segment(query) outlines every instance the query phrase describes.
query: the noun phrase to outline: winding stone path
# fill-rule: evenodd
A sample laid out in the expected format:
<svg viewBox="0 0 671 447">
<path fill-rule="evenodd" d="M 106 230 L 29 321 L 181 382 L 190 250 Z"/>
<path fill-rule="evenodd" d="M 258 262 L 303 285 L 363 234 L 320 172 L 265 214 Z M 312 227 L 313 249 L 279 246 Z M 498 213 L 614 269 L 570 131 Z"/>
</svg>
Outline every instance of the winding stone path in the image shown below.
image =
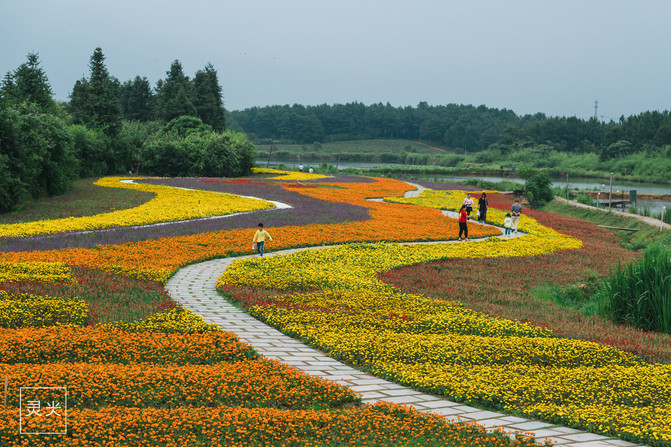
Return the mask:
<svg viewBox="0 0 671 447">
<path fill-rule="evenodd" d="M 553 424 L 484 410 L 448 400 L 384 380 L 345 365 L 257 320 L 226 301 L 216 290 L 216 280 L 232 262 L 252 256 L 207 261 L 182 268 L 165 285 L 172 299 L 201 316 L 208 322 L 218 324 L 222 329 L 236 334 L 242 342 L 247 343 L 263 356 L 280 361 L 312 375 L 321 377 L 342 384 L 359 393 L 366 404 L 381 401 L 410 405 L 419 411 L 442 415 L 451 420 L 474 421 L 488 428 L 501 427 L 511 433 L 516 431 L 533 432 L 538 441 L 551 440 L 557 445 L 578 447 L 625 446 L 635 446 L 628 442 Z M 287 255 L 307 248 L 268 252 L 266 256 Z M 455 241 L 438 243 L 461 243 Z"/>
</svg>

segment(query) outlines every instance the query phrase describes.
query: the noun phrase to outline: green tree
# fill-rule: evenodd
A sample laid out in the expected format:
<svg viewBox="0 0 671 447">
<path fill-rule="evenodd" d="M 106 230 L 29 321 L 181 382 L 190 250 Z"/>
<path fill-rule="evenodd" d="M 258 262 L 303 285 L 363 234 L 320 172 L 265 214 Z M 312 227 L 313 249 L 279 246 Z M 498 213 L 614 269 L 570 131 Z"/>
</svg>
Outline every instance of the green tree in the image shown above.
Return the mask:
<svg viewBox="0 0 671 447">
<path fill-rule="evenodd" d="M 108 161 L 112 158 L 108 137 L 99 129 L 90 129 L 83 125 L 71 125 L 69 130 L 73 145 L 75 155 L 79 161 L 79 176 L 83 178 L 104 176 L 109 172 Z"/>
<path fill-rule="evenodd" d="M 20 115 L 15 109 L 11 108 L 7 101 L 0 99 L 0 173 L 0 212 L 11 211 L 15 205 L 29 196 L 27 179 L 30 175 L 30 166 L 28 154 L 21 149 L 19 138 L 19 127 Z"/>
<path fill-rule="evenodd" d="M 91 97 L 92 93 L 89 82 L 85 77 L 76 81 L 72 92 L 69 96 L 70 100 L 67 109 L 72 117 L 74 123 L 79 124 L 93 126 L 94 125 L 91 118 L 94 114 L 94 102 Z"/>
<path fill-rule="evenodd" d="M 130 121 L 134 121 L 147 122 L 153 118 L 153 110 L 154 96 L 152 92 L 150 84 L 146 77 L 136 76 L 134 80 L 129 80 L 123 83 L 120 89 L 120 94 L 119 99 L 123 118 Z"/>
<path fill-rule="evenodd" d="M 2 85 L 2 96 L 15 103 L 26 102 L 37 104 L 42 110 L 54 112 L 56 109 L 56 104 L 52 97 L 53 93 L 46 75 L 40 66 L 39 57 L 37 53 L 29 53 L 27 56 L 27 62 L 22 64 L 12 73 L 7 73 Z"/>
<path fill-rule="evenodd" d="M 616 142 L 603 147 L 600 154 L 600 161 L 606 161 L 615 158 L 626 156 L 632 152 L 632 145 L 630 141 L 624 140 L 620 140 Z"/>
<path fill-rule="evenodd" d="M 216 70 L 209 62 L 203 70 L 199 70 L 196 74 L 193 81 L 193 103 L 196 109 L 197 115 L 203 122 L 210 125 L 214 130 L 223 131 L 225 127 L 225 111 L 223 106 L 222 93 L 222 88 L 219 84 Z"/>
<path fill-rule="evenodd" d="M 95 114 L 94 119 L 97 128 L 101 129 L 106 134 L 112 136 L 116 135 L 120 129 L 121 125 L 121 115 L 119 107 L 111 91 L 111 79 L 104 63 L 105 58 L 100 47 L 94 50 L 89 66 L 90 68 L 90 84 Z"/>
<path fill-rule="evenodd" d="M 0 167 L 2 167 L 2 179 L 0 183 L 0 212 L 5 212 L 31 197 L 36 198 L 46 195 L 57 195 L 67 191 L 78 174 L 78 163 L 73 154 L 72 144 L 66 123 L 56 115 L 47 113 L 40 109 L 36 103 L 23 103 L 16 105 L 9 104 L 5 101 L 0 101 Z"/>
<path fill-rule="evenodd" d="M 172 134 L 176 138 L 185 138 L 190 134 L 195 132 L 198 133 L 203 133 L 212 132 L 212 127 L 204 123 L 200 118 L 191 116 L 181 116 L 172 120 L 161 129 L 160 134 Z"/>
<path fill-rule="evenodd" d="M 159 81 L 157 86 L 156 105 L 155 113 L 157 118 L 166 123 L 181 116 L 198 116 L 197 111 L 192 101 L 191 89 L 191 85 L 188 77 L 184 75 L 181 63 L 176 59 L 171 65 L 170 69 L 167 73 L 167 78 L 163 81 Z"/>
<path fill-rule="evenodd" d="M 214 132 L 210 126 L 203 123 L 199 118 L 184 116 L 171 121 L 158 132 L 155 137 L 146 141 L 142 152 L 143 171 L 153 175 L 176 177 L 181 176 L 235 177 L 249 174 L 253 166 L 256 154 L 253 144 L 243 134 L 227 131 L 220 133 Z"/>
<path fill-rule="evenodd" d="M 89 79 L 84 79 L 77 81 L 70 97 L 70 108 L 76 123 L 83 124 L 88 127 L 101 130 L 108 136 L 115 136 L 121 128 L 121 112 L 112 90 L 117 87 L 112 85 L 115 80 L 110 77 L 104 62 L 105 58 L 100 47 L 94 50 L 89 63 L 90 73 Z"/>
<path fill-rule="evenodd" d="M 540 206 L 553 200 L 554 196 L 552 190 L 552 182 L 547 173 L 545 172 L 541 172 L 531 177 L 526 183 L 527 195 L 530 202 L 533 206 Z"/>
</svg>

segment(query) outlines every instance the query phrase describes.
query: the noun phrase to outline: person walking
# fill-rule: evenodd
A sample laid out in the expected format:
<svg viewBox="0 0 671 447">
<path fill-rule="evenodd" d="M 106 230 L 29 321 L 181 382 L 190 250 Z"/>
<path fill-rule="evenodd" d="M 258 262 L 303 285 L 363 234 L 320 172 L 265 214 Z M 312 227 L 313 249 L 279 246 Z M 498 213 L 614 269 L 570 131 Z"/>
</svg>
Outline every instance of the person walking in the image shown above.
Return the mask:
<svg viewBox="0 0 671 447">
<path fill-rule="evenodd" d="M 263 256 L 264 243 L 267 236 L 270 241 L 274 240 L 264 228 L 263 222 L 258 224 L 259 229 L 256 231 L 253 240 L 253 250 L 255 247 L 260 256 Z"/>
<path fill-rule="evenodd" d="M 512 218 L 510 214 L 511 213 L 507 213 L 504 220 L 505 235 L 508 236 L 511 234 L 511 229 L 513 225 Z"/>
<path fill-rule="evenodd" d="M 515 200 L 515 203 L 512 205 L 511 210 L 512 216 L 512 221 L 514 232 L 517 233 L 518 231 L 518 227 L 520 216 L 522 213 L 522 207 L 519 203 L 519 200 Z"/>
<path fill-rule="evenodd" d="M 470 193 L 467 193 L 467 195 L 463 202 L 463 206 L 465 207 L 467 215 L 471 216 L 470 215 L 471 211 L 472 213 L 472 208 L 474 204 L 474 202 L 472 198 Z"/>
<path fill-rule="evenodd" d="M 478 201 L 478 220 L 485 223 L 488 206 L 488 201 L 487 196 L 485 192 L 484 191 Z"/>
<path fill-rule="evenodd" d="M 463 204 L 460 210 L 459 217 L 459 233 L 458 240 L 461 241 L 462 239 L 461 237 L 463 233 L 466 241 L 468 239 L 468 229 L 467 225 L 468 219 L 468 214 L 466 210 L 466 206 L 467 205 Z"/>
</svg>

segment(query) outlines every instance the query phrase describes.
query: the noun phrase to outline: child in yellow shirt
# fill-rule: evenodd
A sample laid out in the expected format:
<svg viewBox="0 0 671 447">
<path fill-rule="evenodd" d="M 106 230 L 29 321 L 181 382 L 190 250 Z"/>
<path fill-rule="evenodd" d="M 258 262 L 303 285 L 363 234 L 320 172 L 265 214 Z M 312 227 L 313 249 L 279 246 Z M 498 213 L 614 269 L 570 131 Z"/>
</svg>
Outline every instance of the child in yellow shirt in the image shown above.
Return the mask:
<svg viewBox="0 0 671 447">
<path fill-rule="evenodd" d="M 265 239 L 267 236 L 271 242 L 273 239 L 267 231 L 263 227 L 263 223 L 258 224 L 259 229 L 256 232 L 253 239 L 253 250 L 256 243 L 256 250 L 260 256 L 263 256 L 263 248 Z"/>
</svg>

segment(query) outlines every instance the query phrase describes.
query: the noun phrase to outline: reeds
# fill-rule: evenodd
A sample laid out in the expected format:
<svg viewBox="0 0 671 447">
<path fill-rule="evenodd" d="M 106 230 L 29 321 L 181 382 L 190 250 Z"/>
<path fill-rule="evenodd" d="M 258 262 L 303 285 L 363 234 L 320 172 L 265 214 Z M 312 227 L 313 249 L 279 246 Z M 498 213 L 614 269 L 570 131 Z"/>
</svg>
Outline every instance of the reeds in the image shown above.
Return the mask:
<svg viewBox="0 0 671 447">
<path fill-rule="evenodd" d="M 603 293 L 605 294 L 605 313 L 616 322 L 629 324 L 644 330 L 660 332 L 671 334 L 671 248 L 656 246 L 647 250 L 642 259 L 635 263 L 631 263 L 623 267 L 618 262 L 618 267 L 604 283 Z"/>
</svg>

